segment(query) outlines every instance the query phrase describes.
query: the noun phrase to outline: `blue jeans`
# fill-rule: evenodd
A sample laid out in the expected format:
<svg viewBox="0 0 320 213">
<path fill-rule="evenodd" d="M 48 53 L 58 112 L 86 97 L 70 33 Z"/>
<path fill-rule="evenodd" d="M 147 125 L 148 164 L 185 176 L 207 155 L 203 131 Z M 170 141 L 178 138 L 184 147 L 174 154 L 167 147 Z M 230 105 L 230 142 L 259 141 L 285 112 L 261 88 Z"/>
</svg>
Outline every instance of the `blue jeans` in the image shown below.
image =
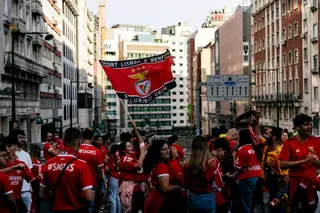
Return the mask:
<svg viewBox="0 0 320 213">
<path fill-rule="evenodd" d="M 200 194 L 195 194 L 191 192 L 189 194 L 189 213 L 200 213 L 198 212 L 205 213 L 215 213 L 216 211 L 216 204 L 215 197 L 214 193 Z"/>
<path fill-rule="evenodd" d="M 96 199 L 93 200 L 93 201 L 89 203 L 88 209 L 91 211 L 95 211 L 95 201 Z M 96 198 L 96 189 L 94 186 L 92 189 L 94 193 L 94 194 Z"/>
<path fill-rule="evenodd" d="M 22 199 L 27 208 L 27 211 L 30 212 L 31 208 L 32 201 L 32 197 L 31 192 L 27 191 L 29 192 L 22 192 Z"/>
<path fill-rule="evenodd" d="M 110 213 L 120 213 L 121 211 L 121 205 L 120 201 L 119 190 L 118 179 L 114 178 L 115 177 L 110 176 L 109 181 L 109 195 L 110 209 Z"/>
<path fill-rule="evenodd" d="M 258 179 L 258 177 L 254 177 L 252 178 L 244 179 L 239 181 L 239 197 L 242 209 L 242 213 L 249 213 L 251 212 L 252 202 L 256 184 Z"/>
</svg>

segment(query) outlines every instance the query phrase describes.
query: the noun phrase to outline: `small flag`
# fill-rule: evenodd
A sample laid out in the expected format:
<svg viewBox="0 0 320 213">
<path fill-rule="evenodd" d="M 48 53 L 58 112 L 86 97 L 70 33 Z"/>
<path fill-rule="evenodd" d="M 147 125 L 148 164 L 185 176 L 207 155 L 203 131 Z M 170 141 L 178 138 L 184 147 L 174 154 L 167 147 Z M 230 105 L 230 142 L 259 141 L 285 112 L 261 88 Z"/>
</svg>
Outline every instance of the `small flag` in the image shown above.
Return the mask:
<svg viewBox="0 0 320 213">
<path fill-rule="evenodd" d="M 174 62 L 168 49 L 165 53 L 151 57 L 145 58 L 121 61 L 105 61 L 99 60 L 106 74 L 119 98 L 124 99 L 128 99 L 134 103 L 141 104 L 145 104 L 149 103 L 157 97 L 177 86 L 171 71 L 171 67 Z"/>
</svg>

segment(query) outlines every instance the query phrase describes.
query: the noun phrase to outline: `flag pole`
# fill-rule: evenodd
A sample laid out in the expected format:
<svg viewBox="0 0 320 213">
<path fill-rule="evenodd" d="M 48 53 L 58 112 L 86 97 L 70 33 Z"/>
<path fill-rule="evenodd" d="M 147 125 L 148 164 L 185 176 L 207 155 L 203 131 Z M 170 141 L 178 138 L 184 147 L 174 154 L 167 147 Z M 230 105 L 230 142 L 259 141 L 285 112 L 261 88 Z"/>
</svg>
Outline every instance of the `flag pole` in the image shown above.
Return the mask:
<svg viewBox="0 0 320 213">
<path fill-rule="evenodd" d="M 122 103 L 123 106 L 131 121 L 132 120 L 133 120 L 125 105 L 122 99 L 120 98 L 119 98 L 121 103 Z"/>
</svg>

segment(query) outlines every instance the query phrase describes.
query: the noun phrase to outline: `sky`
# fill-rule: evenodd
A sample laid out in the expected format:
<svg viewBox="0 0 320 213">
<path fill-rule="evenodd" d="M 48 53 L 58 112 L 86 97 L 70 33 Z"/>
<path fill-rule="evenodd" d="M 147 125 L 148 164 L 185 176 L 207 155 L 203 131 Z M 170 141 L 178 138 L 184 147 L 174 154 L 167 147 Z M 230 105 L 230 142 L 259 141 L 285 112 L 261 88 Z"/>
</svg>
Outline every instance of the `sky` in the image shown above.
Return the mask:
<svg viewBox="0 0 320 213">
<path fill-rule="evenodd" d="M 230 9 L 236 8 L 242 0 L 164 0 L 160 0 L 156 1 L 152 0 L 107 0 L 107 16 L 106 14 L 107 27 L 117 24 L 131 24 L 152 25 L 154 29 L 159 30 L 163 27 L 177 24 L 180 21 L 187 21 L 190 27 L 194 30 L 200 27 L 211 10 L 218 9 L 223 9 L 225 5 L 228 5 Z M 87 0 L 87 7 L 97 14 L 99 0 Z"/>
</svg>

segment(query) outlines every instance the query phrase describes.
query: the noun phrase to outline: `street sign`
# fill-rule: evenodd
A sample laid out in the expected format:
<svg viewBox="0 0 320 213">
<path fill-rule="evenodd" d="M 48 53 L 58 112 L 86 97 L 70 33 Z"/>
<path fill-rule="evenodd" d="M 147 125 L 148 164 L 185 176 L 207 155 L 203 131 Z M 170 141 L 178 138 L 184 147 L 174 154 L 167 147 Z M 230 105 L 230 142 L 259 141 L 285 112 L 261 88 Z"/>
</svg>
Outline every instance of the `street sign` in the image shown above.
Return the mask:
<svg viewBox="0 0 320 213">
<path fill-rule="evenodd" d="M 247 75 L 208 75 L 207 82 L 207 91 L 208 101 L 248 101 L 249 99 L 249 76 Z"/>
</svg>

